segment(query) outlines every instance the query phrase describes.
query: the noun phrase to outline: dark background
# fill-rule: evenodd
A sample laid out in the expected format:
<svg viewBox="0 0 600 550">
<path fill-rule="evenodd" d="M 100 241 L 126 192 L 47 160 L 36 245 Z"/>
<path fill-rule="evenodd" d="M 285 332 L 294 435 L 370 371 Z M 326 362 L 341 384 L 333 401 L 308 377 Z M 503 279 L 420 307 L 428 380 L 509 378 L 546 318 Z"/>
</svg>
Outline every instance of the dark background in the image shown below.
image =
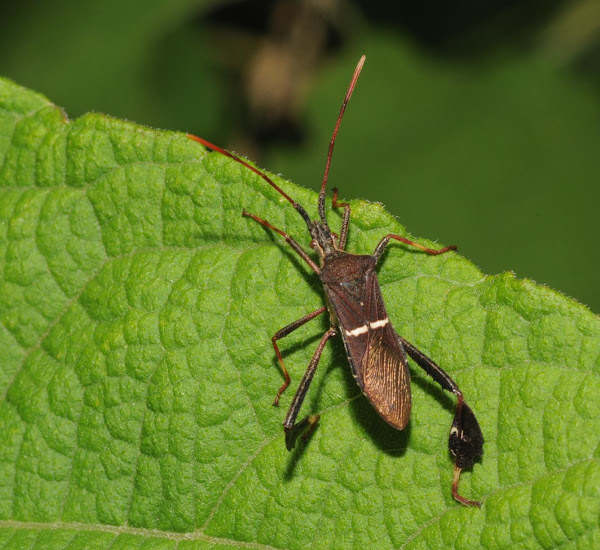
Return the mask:
<svg viewBox="0 0 600 550">
<path fill-rule="evenodd" d="M 368 58 L 339 135 L 330 180 L 343 197 L 381 201 L 415 235 L 454 244 L 487 274 L 510 270 L 568 294 L 599 313 L 598 252 L 600 189 L 600 4 L 597 0 L 561 1 L 438 1 L 415 3 L 337 0 L 246 2 L 171 0 L 107 0 L 100 2 L 24 0 L 0 4 L 0 74 L 47 95 L 73 118 L 89 111 L 99 111 L 154 127 L 192 132 L 245 155 L 299 184 L 319 188 L 330 135 L 351 74 L 362 52 Z"/>
</svg>

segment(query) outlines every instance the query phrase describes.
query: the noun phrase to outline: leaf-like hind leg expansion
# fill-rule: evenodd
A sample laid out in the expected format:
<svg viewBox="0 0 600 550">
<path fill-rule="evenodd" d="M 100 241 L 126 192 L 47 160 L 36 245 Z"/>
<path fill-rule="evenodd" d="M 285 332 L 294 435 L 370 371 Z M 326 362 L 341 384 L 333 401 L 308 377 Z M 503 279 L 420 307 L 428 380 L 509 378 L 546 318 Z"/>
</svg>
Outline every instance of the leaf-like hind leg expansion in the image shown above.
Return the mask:
<svg viewBox="0 0 600 550">
<path fill-rule="evenodd" d="M 438 250 L 432 249 L 401 236 L 393 234 L 388 234 L 380 241 L 375 250 L 373 255 L 376 261 L 377 262 L 384 251 L 391 238 L 419 249 L 431 255 L 439 255 L 457 249 L 455 245 L 448 246 Z"/>
<path fill-rule="evenodd" d="M 473 500 L 467 499 L 459 494 L 458 487 L 461 473 L 463 469 L 472 467 L 474 462 L 483 455 L 483 436 L 481 430 L 474 414 L 468 405 L 465 403 L 461 393 L 458 398 L 454 420 L 451 428 L 449 440 L 449 449 L 455 460 L 453 484 L 452 485 L 452 493 L 454 498 L 463 505 L 481 507 L 481 502 Z"/>
<path fill-rule="evenodd" d="M 289 374 L 284 364 L 282 356 L 276 342 L 280 339 L 288 335 L 308 322 L 326 311 L 326 306 L 322 306 L 322 307 L 312 312 L 279 330 L 272 338 L 272 344 L 274 349 L 284 376 L 284 381 L 277 394 L 273 404 L 274 406 L 278 406 L 281 394 L 287 389 L 291 381 Z"/>
<path fill-rule="evenodd" d="M 319 419 L 319 415 L 311 415 L 296 423 L 296 419 L 306 395 L 315 373 L 323 350 L 329 338 L 337 334 L 336 329 L 330 328 L 323 336 L 302 378 L 284 422 L 285 439 L 287 449 L 290 451 L 294 448 L 297 438 L 304 432 L 307 436 L 316 426 Z"/>
<path fill-rule="evenodd" d="M 474 463 L 483 455 L 483 447 L 484 439 L 478 422 L 473 412 L 464 400 L 463 394 L 451 377 L 432 360 L 424 354 L 417 348 L 403 338 L 399 336 L 398 337 L 407 354 L 444 389 L 453 393 L 457 396 L 457 401 L 454 419 L 451 427 L 449 439 L 449 450 L 455 462 L 452 490 L 453 497 L 459 502 L 468 506 L 481 506 L 480 502 L 464 498 L 459 494 L 458 489 L 460 475 L 463 469 L 472 467 Z"/>
</svg>

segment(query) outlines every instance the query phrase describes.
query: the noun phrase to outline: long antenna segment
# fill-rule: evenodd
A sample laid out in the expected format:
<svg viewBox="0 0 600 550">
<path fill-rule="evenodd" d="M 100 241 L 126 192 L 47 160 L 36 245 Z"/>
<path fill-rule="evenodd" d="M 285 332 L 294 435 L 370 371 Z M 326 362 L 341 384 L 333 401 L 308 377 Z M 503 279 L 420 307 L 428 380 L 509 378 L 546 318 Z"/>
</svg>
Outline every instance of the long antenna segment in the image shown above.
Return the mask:
<svg viewBox="0 0 600 550">
<path fill-rule="evenodd" d="M 354 90 L 355 86 L 364 64 L 366 57 L 364 54 L 360 59 L 357 65 L 350 83 L 344 100 L 341 106 L 340 111 L 333 133 L 330 143 L 321 189 L 319 194 L 318 203 L 319 215 L 323 223 L 327 226 L 327 222 L 325 212 L 325 200 L 326 188 L 331 162 L 334 147 L 337 136 L 343 115 Z"/>
</svg>

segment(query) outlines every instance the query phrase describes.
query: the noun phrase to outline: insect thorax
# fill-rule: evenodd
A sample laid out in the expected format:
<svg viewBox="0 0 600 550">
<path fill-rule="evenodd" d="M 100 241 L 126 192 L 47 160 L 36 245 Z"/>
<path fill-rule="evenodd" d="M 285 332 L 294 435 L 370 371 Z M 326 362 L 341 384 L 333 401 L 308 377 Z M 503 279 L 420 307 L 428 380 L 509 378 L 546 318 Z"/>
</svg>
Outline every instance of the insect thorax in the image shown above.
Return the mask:
<svg viewBox="0 0 600 550">
<path fill-rule="evenodd" d="M 367 274 L 375 269 L 375 257 L 368 255 L 358 255 L 340 251 L 334 253 L 326 257 L 320 275 L 321 280 L 324 284 L 345 283 L 364 279 Z"/>
</svg>

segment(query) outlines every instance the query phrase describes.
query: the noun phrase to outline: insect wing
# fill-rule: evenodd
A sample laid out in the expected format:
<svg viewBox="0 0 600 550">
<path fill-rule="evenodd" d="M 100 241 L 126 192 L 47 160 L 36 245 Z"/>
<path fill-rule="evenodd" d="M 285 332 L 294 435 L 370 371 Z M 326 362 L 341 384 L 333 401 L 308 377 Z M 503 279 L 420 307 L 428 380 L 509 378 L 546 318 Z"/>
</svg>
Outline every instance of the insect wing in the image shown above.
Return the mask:
<svg viewBox="0 0 600 550">
<path fill-rule="evenodd" d="M 367 294 L 365 304 L 369 322 L 368 343 L 362 366 L 364 385 L 364 393 L 382 417 L 393 427 L 400 430 L 405 428 L 410 418 L 411 402 L 410 374 L 405 353 L 387 315 L 375 272 L 370 272 L 367 277 Z"/>
<path fill-rule="evenodd" d="M 410 376 L 403 350 L 400 349 L 398 344 L 390 345 L 390 340 L 396 338 L 393 329 L 375 329 L 370 335 L 367 353 L 363 360 L 364 382 L 363 391 L 374 407 L 386 422 L 398 430 L 404 429 L 408 423 L 410 417 L 411 403 Z M 388 334 L 382 332 L 392 332 L 391 339 Z"/>
<path fill-rule="evenodd" d="M 361 285 L 354 282 L 353 293 L 347 292 L 343 285 L 333 286 L 327 289 L 340 325 L 340 330 L 355 379 L 373 406 L 385 421 L 398 430 L 405 428 L 410 418 L 411 402 L 410 375 L 405 354 L 387 315 L 375 272 L 371 270 L 364 278 Z M 362 292 L 358 292 L 357 286 L 362 286 Z M 360 293 L 362 300 L 356 299 Z"/>
</svg>

